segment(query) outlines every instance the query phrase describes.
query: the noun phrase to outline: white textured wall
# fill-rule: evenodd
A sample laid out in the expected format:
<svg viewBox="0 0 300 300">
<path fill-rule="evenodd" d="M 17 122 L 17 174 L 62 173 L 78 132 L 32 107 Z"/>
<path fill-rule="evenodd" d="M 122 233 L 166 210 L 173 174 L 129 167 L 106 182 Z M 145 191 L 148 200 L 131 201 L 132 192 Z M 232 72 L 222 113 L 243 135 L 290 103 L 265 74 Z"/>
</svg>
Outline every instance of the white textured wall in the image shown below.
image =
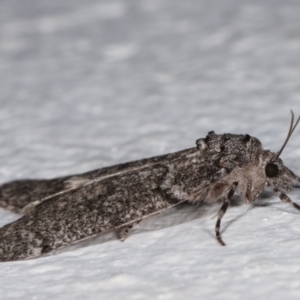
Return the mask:
<svg viewBox="0 0 300 300">
<path fill-rule="evenodd" d="M 279 149 L 287 133 L 291 109 L 300 114 L 300 1 L 263 1 L 141 0 L 65 1 L 1 0 L 0 7 L 0 178 L 1 183 L 20 178 L 47 178 L 81 172 L 109 165 L 170 152 L 193 146 L 196 139 L 205 136 L 208 131 L 239 133 L 248 133 L 259 138 L 266 147 L 275 151 Z M 214 238 L 214 220 L 211 215 L 203 216 L 197 207 L 187 208 L 155 218 L 144 223 L 123 244 L 113 238 L 99 240 L 63 251 L 55 255 L 32 260 L 0 264 L 0 299 L 266 299 L 300 298 L 300 213 L 282 203 L 275 197 L 266 195 L 261 205 L 232 207 L 225 216 L 223 224 L 223 237 L 229 246 L 221 248 Z M 282 156 L 287 165 L 300 175 L 300 127 Z M 0 224 L 4 225 L 15 219 L 16 215 L 0 210 Z M 300 204 L 300 190 L 296 189 L 288 194 Z"/>
</svg>

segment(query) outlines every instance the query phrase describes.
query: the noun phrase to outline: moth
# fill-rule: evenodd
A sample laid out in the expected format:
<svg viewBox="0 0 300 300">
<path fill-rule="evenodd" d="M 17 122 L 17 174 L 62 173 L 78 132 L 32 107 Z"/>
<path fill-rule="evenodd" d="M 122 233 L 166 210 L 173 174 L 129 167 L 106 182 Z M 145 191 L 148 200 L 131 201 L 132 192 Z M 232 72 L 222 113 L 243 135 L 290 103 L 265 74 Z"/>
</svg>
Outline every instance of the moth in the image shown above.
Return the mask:
<svg viewBox="0 0 300 300">
<path fill-rule="evenodd" d="M 87 173 L 48 180 L 21 180 L 3 184 L 0 188 L 0 205 L 4 208 L 24 215 L 19 219 L 0 228 L 0 261 L 9 261 L 33 258 L 48 252 L 113 229 L 121 231 L 121 240 L 125 240 L 131 227 L 141 220 L 184 202 L 194 203 L 201 202 L 208 204 L 223 201 L 217 215 L 215 229 L 216 238 L 220 245 L 225 245 L 220 234 L 221 221 L 234 195 L 239 196 L 245 203 L 253 203 L 267 185 L 284 202 L 289 203 L 300 211 L 300 206 L 292 201 L 285 193 L 296 183 L 300 182 L 300 178 L 285 166 L 279 157 L 299 122 L 300 116 L 294 124 L 294 115 L 292 111 L 291 122 L 287 137 L 278 153 L 263 149 L 261 143 L 258 139 L 247 134 L 217 134 L 210 130 L 205 138 L 197 139 L 195 147 L 177 152 L 95 170 Z"/>
</svg>

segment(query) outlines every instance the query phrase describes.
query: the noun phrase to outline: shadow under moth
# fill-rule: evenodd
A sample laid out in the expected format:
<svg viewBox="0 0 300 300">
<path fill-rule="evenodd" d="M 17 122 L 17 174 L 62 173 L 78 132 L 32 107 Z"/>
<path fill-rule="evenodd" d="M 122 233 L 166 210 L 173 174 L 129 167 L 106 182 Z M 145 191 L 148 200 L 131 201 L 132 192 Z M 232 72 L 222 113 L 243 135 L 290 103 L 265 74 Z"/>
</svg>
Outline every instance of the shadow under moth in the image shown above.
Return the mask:
<svg viewBox="0 0 300 300">
<path fill-rule="evenodd" d="M 290 189 L 300 178 L 283 165 L 280 155 L 300 120 L 300 116 L 294 123 L 293 111 L 287 138 L 279 151 L 275 153 L 264 149 L 258 139 L 249 135 L 216 134 L 212 131 L 204 138 L 198 139 L 195 147 L 177 152 L 103 168 L 82 174 L 47 180 L 18 180 L 0 186 L 0 207 L 22 214 L 21 218 L 0 228 L 0 261 L 10 261 L 32 258 L 113 229 L 121 232 L 121 241 L 126 238 L 133 225 L 145 218 L 163 211 L 184 202 L 194 203 L 198 202 L 209 203 L 223 201 L 218 213 L 215 227 L 216 239 L 221 245 L 225 245 L 220 234 L 221 221 L 234 195 L 239 196 L 245 203 L 252 203 L 268 185 L 281 200 L 292 205 L 300 211 L 300 206 L 292 201 L 284 192 Z"/>
</svg>

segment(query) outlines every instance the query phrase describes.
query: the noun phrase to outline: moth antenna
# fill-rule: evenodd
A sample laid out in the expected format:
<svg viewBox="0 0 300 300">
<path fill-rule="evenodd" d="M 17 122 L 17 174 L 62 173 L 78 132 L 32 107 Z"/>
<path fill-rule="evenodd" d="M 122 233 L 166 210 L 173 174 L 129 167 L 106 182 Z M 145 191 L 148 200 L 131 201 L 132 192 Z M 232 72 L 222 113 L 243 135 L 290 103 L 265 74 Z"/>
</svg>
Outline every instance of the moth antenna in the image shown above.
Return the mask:
<svg viewBox="0 0 300 300">
<path fill-rule="evenodd" d="M 294 131 L 298 124 L 300 120 L 300 115 L 294 125 L 294 114 L 292 110 L 291 111 L 291 120 L 289 130 L 286 138 L 284 143 L 281 148 L 277 153 L 276 157 L 275 158 L 276 161 L 281 154 L 289 140 Z"/>
</svg>

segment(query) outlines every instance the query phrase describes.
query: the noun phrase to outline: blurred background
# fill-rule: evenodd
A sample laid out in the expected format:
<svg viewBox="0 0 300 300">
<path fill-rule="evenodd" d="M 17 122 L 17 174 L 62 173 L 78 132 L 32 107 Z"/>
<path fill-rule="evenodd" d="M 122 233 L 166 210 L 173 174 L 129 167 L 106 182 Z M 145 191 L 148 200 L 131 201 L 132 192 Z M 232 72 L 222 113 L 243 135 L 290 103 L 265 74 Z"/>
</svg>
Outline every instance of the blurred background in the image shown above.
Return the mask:
<svg viewBox="0 0 300 300">
<path fill-rule="evenodd" d="M 224 0 L 220 1 L 188 0 L 99 0 L 73 1 L 0 0 L 0 179 L 2 183 L 19 178 L 47 178 L 88 171 L 104 166 L 193 147 L 196 139 L 205 136 L 208 131 L 213 130 L 218 133 L 248 133 L 260 139 L 265 146 L 275 151 L 279 149 L 287 134 L 291 108 L 297 116 L 300 112 L 300 2 L 295 0 L 278 1 L 274 0 Z M 282 155 L 288 166 L 299 171 L 300 142 L 298 129 Z M 13 218 L 9 213 L 1 211 L 2 222 L 7 222 Z M 188 289 L 196 293 L 198 285 L 191 283 Z M 207 293 L 212 296 L 217 290 L 213 284 Z M 215 246 L 213 238 L 205 234 L 206 238 Z M 220 251 L 217 244 L 216 253 Z"/>
<path fill-rule="evenodd" d="M 264 142 L 278 148 L 286 133 L 290 115 L 289 110 L 293 109 L 297 115 L 300 111 L 300 59 L 300 3 L 296 1 L 204 1 L 194 0 L 180 1 L 160 0 L 116 1 L 112 0 L 62 1 L 5 0 L 0 3 L 0 129 L 2 164 L 0 174 L 3 179 L 26 176 L 48 176 L 73 172 L 77 172 L 105 165 L 163 153 L 193 146 L 195 140 L 213 129 L 217 132 L 244 132 L 257 136 L 267 133 Z M 4 159 L 14 151 L 14 161 Z"/>
</svg>

